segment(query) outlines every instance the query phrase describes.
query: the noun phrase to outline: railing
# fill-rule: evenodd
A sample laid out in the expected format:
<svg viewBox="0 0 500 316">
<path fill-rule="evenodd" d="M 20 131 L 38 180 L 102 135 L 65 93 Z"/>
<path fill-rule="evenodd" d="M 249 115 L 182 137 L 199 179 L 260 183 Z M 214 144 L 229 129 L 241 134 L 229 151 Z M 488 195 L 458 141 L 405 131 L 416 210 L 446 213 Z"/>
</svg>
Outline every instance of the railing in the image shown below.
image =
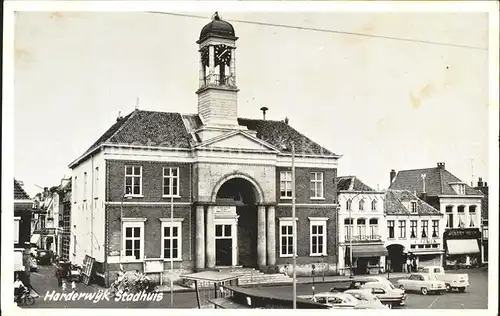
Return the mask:
<svg viewBox="0 0 500 316">
<path fill-rule="evenodd" d="M 358 242 L 377 241 L 381 241 L 381 235 L 355 235 L 351 236 L 347 235 L 345 237 L 345 241 L 347 242 L 352 240 L 354 242 Z"/>
<path fill-rule="evenodd" d="M 236 87 L 235 81 L 235 77 L 233 76 L 228 75 L 221 78 L 219 74 L 211 74 L 213 75 L 208 75 L 204 78 L 200 79 L 200 88 L 209 87 L 225 86 L 232 87 Z"/>
</svg>

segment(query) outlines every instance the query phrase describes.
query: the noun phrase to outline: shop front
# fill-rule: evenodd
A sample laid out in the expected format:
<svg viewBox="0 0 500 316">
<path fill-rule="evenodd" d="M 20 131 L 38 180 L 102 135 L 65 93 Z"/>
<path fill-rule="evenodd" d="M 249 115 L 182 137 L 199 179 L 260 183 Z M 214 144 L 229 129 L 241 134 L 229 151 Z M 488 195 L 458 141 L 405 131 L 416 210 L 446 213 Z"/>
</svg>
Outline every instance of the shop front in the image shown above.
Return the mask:
<svg viewBox="0 0 500 316">
<path fill-rule="evenodd" d="M 481 261 L 481 254 L 479 246 L 481 242 L 481 234 L 479 228 L 464 228 L 462 229 L 450 229 L 444 232 L 443 238 L 445 243 L 445 267 L 452 268 L 472 267 L 478 265 Z"/>
<path fill-rule="evenodd" d="M 411 252 L 415 257 L 417 267 L 436 266 L 442 266 L 443 260 L 444 251 L 442 247 L 441 240 L 438 238 L 423 238 L 419 239 L 415 239 L 410 246 L 409 252 Z"/>
<path fill-rule="evenodd" d="M 385 270 L 385 258 L 388 254 L 387 249 L 381 244 L 366 244 L 362 245 L 352 245 L 352 265 L 353 271 L 355 275 L 376 274 L 383 273 Z M 350 265 L 351 251 L 350 247 L 348 245 L 346 248 L 346 266 L 345 271 L 349 270 Z"/>
</svg>

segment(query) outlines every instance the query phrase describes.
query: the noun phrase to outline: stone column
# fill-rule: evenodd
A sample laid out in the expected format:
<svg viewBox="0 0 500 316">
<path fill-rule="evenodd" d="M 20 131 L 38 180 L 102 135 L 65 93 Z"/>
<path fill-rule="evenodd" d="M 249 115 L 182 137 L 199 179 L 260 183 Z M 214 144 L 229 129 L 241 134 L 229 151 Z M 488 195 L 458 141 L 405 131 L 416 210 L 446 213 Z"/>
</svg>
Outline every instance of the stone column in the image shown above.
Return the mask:
<svg viewBox="0 0 500 316">
<path fill-rule="evenodd" d="M 214 210 L 213 206 L 209 205 L 207 209 L 206 224 L 206 266 L 209 270 L 215 268 L 215 235 L 214 214 Z"/>
<path fill-rule="evenodd" d="M 231 48 L 231 52 L 230 69 L 230 77 L 233 85 L 236 85 L 236 79 L 235 62 L 235 48 Z"/>
<path fill-rule="evenodd" d="M 204 206 L 199 204 L 196 208 L 196 269 L 205 269 L 205 221 Z"/>
<path fill-rule="evenodd" d="M 276 229 L 275 220 L 275 206 L 268 206 L 267 215 L 267 264 L 273 267 L 276 263 L 276 238 L 275 227 Z"/>
<path fill-rule="evenodd" d="M 208 83 L 211 84 L 215 84 L 215 57 L 214 48 L 211 44 L 209 47 L 209 78 Z"/>
<path fill-rule="evenodd" d="M 265 206 L 259 204 L 258 208 L 257 230 L 257 261 L 259 268 L 264 268 L 266 265 L 266 211 Z"/>
</svg>

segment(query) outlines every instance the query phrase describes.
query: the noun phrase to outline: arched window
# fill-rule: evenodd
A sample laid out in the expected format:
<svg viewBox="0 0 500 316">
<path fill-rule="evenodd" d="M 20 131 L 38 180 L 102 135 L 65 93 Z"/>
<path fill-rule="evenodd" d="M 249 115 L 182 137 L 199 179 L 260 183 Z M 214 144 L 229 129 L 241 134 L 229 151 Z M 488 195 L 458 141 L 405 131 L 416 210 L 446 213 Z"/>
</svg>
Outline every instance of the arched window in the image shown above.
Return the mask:
<svg viewBox="0 0 500 316">
<path fill-rule="evenodd" d="M 346 210 L 351 210 L 352 202 L 351 198 L 350 200 L 349 198 L 346 203 Z"/>
<path fill-rule="evenodd" d="M 371 209 L 372 211 L 376 211 L 377 209 L 377 202 L 376 200 L 372 200 L 371 205 Z"/>
<path fill-rule="evenodd" d="M 371 239 L 377 239 L 379 238 L 378 233 L 378 219 L 376 218 L 372 218 L 369 220 L 370 238 Z"/>
<path fill-rule="evenodd" d="M 366 235 L 366 220 L 362 218 L 358 218 L 360 219 L 357 219 L 357 234 L 358 236 L 362 236 Z"/>
<path fill-rule="evenodd" d="M 364 203 L 365 203 L 364 199 L 361 199 L 359 202 L 359 210 L 362 211 L 364 210 Z"/>
</svg>

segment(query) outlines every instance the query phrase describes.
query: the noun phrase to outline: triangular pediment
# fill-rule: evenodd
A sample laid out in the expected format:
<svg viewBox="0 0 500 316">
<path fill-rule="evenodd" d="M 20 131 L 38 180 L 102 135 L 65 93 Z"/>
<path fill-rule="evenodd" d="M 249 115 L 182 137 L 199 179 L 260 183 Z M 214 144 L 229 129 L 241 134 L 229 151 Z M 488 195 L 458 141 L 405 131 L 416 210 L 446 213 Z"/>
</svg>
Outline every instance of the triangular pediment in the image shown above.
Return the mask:
<svg viewBox="0 0 500 316">
<path fill-rule="evenodd" d="M 227 133 L 223 134 L 208 140 L 197 146 L 199 148 L 220 148 L 240 150 L 265 151 L 274 152 L 279 152 L 278 150 L 266 142 L 243 131 L 234 131 Z"/>
</svg>

